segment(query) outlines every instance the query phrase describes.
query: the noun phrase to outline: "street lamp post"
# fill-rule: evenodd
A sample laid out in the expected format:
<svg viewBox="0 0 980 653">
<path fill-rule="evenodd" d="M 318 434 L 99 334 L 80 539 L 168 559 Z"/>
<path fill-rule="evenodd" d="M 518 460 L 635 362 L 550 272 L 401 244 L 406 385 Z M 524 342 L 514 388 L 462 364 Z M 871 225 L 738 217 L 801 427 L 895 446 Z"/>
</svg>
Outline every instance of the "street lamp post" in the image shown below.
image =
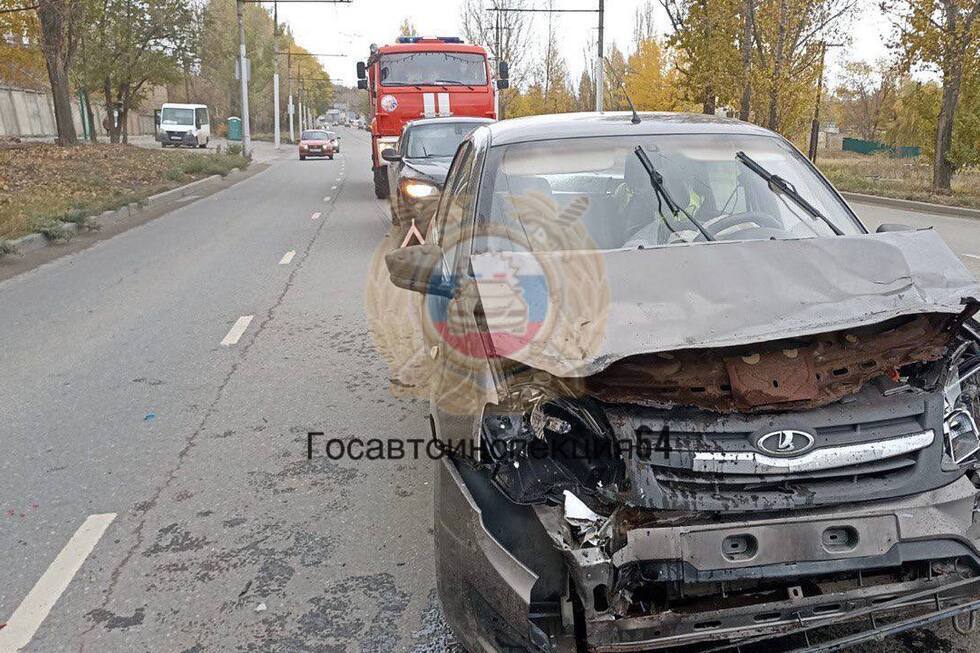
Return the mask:
<svg viewBox="0 0 980 653">
<path fill-rule="evenodd" d="M 247 156 L 251 149 L 251 142 L 248 97 L 248 76 L 246 52 L 243 10 L 244 5 L 242 0 L 237 0 L 236 3 L 240 45 L 239 51 L 240 73 L 241 90 L 243 154 Z"/>
<path fill-rule="evenodd" d="M 280 128 L 280 110 L 279 87 L 279 36 L 278 13 L 278 2 L 274 2 L 274 61 L 275 65 L 274 70 L 273 98 L 274 104 L 274 144 L 276 151 L 280 150 L 281 143 Z"/>
</svg>

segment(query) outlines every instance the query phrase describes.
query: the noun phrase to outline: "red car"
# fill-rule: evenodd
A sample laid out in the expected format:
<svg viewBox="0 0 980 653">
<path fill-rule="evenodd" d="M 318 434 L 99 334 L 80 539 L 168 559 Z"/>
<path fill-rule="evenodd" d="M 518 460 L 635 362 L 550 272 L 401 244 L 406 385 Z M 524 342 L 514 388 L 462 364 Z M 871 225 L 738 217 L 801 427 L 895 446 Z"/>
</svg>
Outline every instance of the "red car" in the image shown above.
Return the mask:
<svg viewBox="0 0 980 653">
<path fill-rule="evenodd" d="M 337 138 L 334 133 L 323 130 L 305 130 L 301 132 L 299 147 L 299 159 L 304 160 L 308 157 L 326 157 L 332 160 L 337 149 Z"/>
</svg>

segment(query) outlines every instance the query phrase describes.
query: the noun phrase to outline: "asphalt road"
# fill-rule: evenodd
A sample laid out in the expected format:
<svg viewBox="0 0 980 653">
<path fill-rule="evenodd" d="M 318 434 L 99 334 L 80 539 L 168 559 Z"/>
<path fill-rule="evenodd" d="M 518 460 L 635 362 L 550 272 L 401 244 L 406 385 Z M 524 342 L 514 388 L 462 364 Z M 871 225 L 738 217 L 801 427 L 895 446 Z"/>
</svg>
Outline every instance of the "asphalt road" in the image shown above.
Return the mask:
<svg viewBox="0 0 980 653">
<path fill-rule="evenodd" d="M 416 436 L 428 432 L 421 403 L 396 399 L 388 392 L 388 371 L 368 335 L 363 299 L 371 256 L 387 236 L 387 206 L 373 198 L 366 133 L 344 130 L 343 153 L 334 160 L 297 161 L 291 148 L 258 175 L 139 226 L 0 283 L 0 444 L 0 625 L 30 597 L 45 617 L 24 650 L 35 652 L 209 651 L 441 651 L 454 649 L 436 599 L 431 546 L 431 461 L 306 461 L 306 432 L 319 429 L 338 438 Z M 980 222 L 856 205 L 864 219 L 936 226 L 973 271 L 980 274 Z M 867 651 L 969 651 L 980 647 L 942 627 L 863 648 Z M 88 548 L 77 533 L 84 523 L 106 529 Z M 53 587 L 72 578 L 52 608 Z"/>
</svg>

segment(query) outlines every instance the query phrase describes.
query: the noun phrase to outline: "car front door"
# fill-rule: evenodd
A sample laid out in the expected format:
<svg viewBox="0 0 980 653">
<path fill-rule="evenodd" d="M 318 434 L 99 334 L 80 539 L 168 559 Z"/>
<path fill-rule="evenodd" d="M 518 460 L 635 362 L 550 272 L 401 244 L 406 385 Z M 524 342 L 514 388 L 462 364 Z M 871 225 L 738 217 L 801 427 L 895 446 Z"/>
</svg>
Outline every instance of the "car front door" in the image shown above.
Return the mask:
<svg viewBox="0 0 980 653">
<path fill-rule="evenodd" d="M 434 362 L 434 373 L 431 379 L 430 405 L 437 436 L 448 443 L 472 436 L 473 415 L 485 404 L 489 370 L 481 336 L 477 328 L 474 316 L 476 301 L 475 284 L 468 274 L 468 257 L 471 247 L 476 201 L 483 161 L 483 148 L 467 139 L 459 147 L 450 168 L 430 235 L 431 241 L 440 246 L 443 254 L 443 275 L 453 280 L 454 294 L 450 297 L 426 295 L 424 308 L 427 312 L 430 329 L 426 329 L 429 354 Z"/>
</svg>

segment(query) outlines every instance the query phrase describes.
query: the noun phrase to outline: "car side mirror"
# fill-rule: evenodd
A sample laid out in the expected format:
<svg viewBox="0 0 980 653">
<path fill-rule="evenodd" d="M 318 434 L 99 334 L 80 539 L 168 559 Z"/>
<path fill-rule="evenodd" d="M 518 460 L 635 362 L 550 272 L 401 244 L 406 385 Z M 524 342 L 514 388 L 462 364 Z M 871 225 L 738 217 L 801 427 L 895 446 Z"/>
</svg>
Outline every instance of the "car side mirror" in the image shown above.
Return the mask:
<svg viewBox="0 0 980 653">
<path fill-rule="evenodd" d="M 878 226 L 875 233 L 881 233 L 905 231 L 916 231 L 914 227 L 907 225 L 895 223 L 885 223 Z"/>
<path fill-rule="evenodd" d="M 402 156 L 393 148 L 387 148 L 381 151 L 381 158 L 389 162 L 396 162 L 402 160 Z"/>
<path fill-rule="evenodd" d="M 442 268 L 443 255 L 440 247 L 433 242 L 396 249 L 386 254 L 385 260 L 391 282 L 396 286 L 407 290 L 446 297 L 451 297 L 453 293 L 452 283 L 443 277 Z"/>
<path fill-rule="evenodd" d="M 366 79 L 366 64 L 362 61 L 358 61 L 356 64 L 356 73 L 358 80 Z"/>
<path fill-rule="evenodd" d="M 496 79 L 496 86 L 498 90 L 501 90 L 509 88 L 509 79 Z"/>
<path fill-rule="evenodd" d="M 357 84 L 357 88 L 361 90 L 367 90 L 368 88 L 368 84 L 366 79 L 358 79 Z"/>
</svg>

